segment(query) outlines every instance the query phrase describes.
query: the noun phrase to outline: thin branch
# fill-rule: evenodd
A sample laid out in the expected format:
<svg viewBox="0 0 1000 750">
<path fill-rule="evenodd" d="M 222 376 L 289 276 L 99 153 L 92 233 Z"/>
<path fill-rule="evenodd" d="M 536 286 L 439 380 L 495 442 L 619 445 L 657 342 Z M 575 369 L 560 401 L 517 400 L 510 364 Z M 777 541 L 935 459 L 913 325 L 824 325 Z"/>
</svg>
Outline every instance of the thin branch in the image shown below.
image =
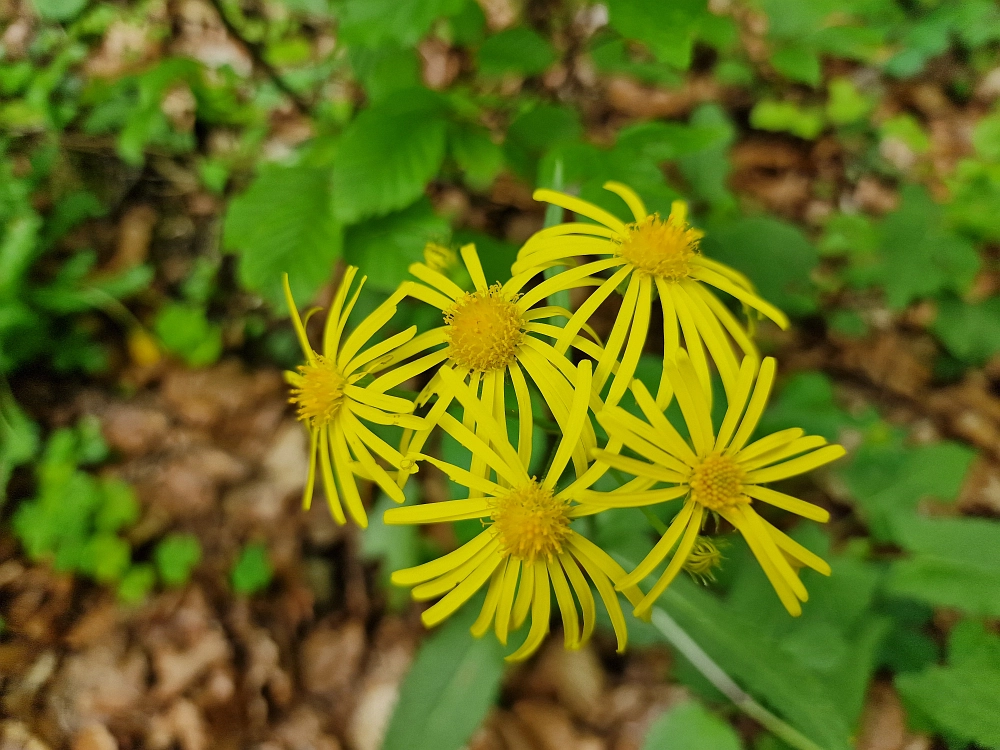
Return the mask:
<svg viewBox="0 0 1000 750">
<path fill-rule="evenodd" d="M 291 101 L 300 114 L 311 117 L 311 105 L 285 82 L 278 71 L 266 60 L 264 46 L 258 43 L 247 40 L 229 18 L 220 0 L 209 0 L 218 15 L 227 32 L 241 43 L 248 51 L 255 66 L 262 70 L 272 81 Z"/>
</svg>

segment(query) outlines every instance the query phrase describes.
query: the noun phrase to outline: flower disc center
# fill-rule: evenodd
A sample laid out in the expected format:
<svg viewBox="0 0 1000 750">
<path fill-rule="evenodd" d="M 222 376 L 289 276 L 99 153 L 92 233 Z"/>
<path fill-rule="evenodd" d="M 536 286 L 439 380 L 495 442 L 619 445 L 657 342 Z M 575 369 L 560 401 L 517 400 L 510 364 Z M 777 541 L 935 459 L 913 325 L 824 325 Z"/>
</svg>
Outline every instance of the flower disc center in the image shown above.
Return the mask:
<svg viewBox="0 0 1000 750">
<path fill-rule="evenodd" d="M 676 281 L 689 277 L 691 270 L 690 260 L 698 253 L 698 245 L 702 233 L 681 220 L 670 218 L 664 221 L 657 214 L 646 216 L 643 221 L 628 225 L 628 234 L 619 244 L 618 254 L 636 268 L 651 275 L 671 281 Z"/>
<path fill-rule="evenodd" d="M 505 297 L 500 285 L 496 284 L 488 289 L 467 294 L 458 300 L 444 315 L 450 347 L 450 356 L 459 365 L 483 372 L 504 369 L 514 362 L 516 350 L 523 337 L 523 320 L 514 300 Z"/>
<path fill-rule="evenodd" d="M 314 426 L 326 424 L 332 421 L 337 415 L 343 396 L 343 389 L 347 382 L 337 368 L 332 360 L 322 355 L 316 355 L 315 362 L 298 366 L 299 373 L 293 376 L 290 402 L 296 405 L 299 419 L 310 422 Z"/>
<path fill-rule="evenodd" d="M 496 498 L 491 516 L 494 527 L 498 533 L 502 551 L 524 561 L 533 561 L 538 557 L 548 558 L 561 552 L 570 532 L 569 525 L 569 503 L 555 496 L 551 490 L 544 488 L 534 480 L 528 485 L 514 489 L 506 495 Z"/>
<path fill-rule="evenodd" d="M 726 509 L 738 504 L 749 502 L 748 498 L 741 492 L 745 471 L 731 458 L 718 453 L 714 453 L 704 458 L 700 464 L 695 468 L 689 481 L 692 498 L 705 507 L 717 511 Z"/>
</svg>

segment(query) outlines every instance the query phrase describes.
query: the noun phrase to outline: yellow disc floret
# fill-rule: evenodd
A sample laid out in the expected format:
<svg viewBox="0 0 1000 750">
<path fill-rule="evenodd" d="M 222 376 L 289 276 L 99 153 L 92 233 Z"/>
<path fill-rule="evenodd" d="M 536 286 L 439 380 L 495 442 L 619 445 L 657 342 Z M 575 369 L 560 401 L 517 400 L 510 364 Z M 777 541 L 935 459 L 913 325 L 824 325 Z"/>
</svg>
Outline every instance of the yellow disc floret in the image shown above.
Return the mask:
<svg viewBox="0 0 1000 750">
<path fill-rule="evenodd" d="M 530 484 L 512 490 L 507 494 L 495 499 L 491 517 L 499 538 L 502 552 L 524 561 L 533 561 L 539 557 L 547 559 L 561 552 L 570 533 L 569 522 L 570 504 L 533 480 Z"/>
<path fill-rule="evenodd" d="M 299 419 L 308 422 L 313 426 L 325 425 L 333 421 L 337 414 L 343 397 L 343 389 L 347 382 L 330 358 L 317 354 L 314 362 L 298 366 L 298 374 L 288 374 L 292 386 L 290 402 L 296 405 Z"/>
<path fill-rule="evenodd" d="M 497 284 L 484 290 L 466 294 L 444 313 L 451 358 L 461 366 L 484 372 L 504 369 L 514 361 L 516 350 L 522 339 L 524 322 L 514 300 L 505 296 L 500 285 Z"/>
<path fill-rule="evenodd" d="M 717 511 L 732 507 L 738 504 L 749 503 L 749 498 L 741 491 L 745 472 L 732 458 L 718 453 L 714 453 L 705 457 L 693 471 L 689 481 L 692 499 L 709 509 Z"/>
<path fill-rule="evenodd" d="M 641 222 L 628 224 L 627 234 L 619 243 L 618 254 L 638 270 L 671 281 L 677 281 L 689 276 L 691 269 L 690 260 L 699 253 L 698 244 L 703 233 L 687 224 L 685 220 L 672 214 L 665 222 L 656 214 L 646 216 Z"/>
</svg>

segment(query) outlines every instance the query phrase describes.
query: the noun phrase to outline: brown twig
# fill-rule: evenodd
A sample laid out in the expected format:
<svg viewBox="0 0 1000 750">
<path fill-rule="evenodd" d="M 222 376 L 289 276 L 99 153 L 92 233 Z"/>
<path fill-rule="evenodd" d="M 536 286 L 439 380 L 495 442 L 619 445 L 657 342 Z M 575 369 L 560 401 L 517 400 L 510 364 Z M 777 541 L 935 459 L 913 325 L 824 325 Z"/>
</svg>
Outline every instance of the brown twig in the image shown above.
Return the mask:
<svg viewBox="0 0 1000 750">
<path fill-rule="evenodd" d="M 224 9 L 221 0 L 208 0 L 218 14 L 222 23 L 229 34 L 242 43 L 249 53 L 255 66 L 262 70 L 273 82 L 291 101 L 300 114 L 311 117 L 311 105 L 304 99 L 286 83 L 279 73 L 265 58 L 265 49 L 261 44 L 247 40 L 241 35 L 240 31 L 229 18 Z"/>
</svg>

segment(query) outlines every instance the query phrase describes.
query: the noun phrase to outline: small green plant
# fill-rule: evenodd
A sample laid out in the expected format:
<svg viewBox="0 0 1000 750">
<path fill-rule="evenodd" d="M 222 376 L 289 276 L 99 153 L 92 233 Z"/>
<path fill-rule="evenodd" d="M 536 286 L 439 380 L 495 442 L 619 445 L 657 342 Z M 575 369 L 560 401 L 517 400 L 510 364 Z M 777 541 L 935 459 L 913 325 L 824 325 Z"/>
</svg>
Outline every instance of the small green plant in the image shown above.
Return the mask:
<svg viewBox="0 0 1000 750">
<path fill-rule="evenodd" d="M 182 586 L 187 583 L 194 568 L 200 562 L 202 553 L 199 541 L 193 534 L 175 533 L 167 536 L 159 542 L 154 553 L 156 569 L 162 582 L 168 586 Z"/>
<path fill-rule="evenodd" d="M 273 569 L 270 562 L 266 546 L 262 543 L 252 543 L 243 548 L 232 570 L 231 581 L 233 588 L 237 593 L 245 595 L 253 595 L 265 589 L 271 581 L 273 576 Z"/>
<path fill-rule="evenodd" d="M 83 418 L 76 427 L 56 430 L 47 442 L 42 456 L 35 470 L 38 483 L 36 496 L 21 503 L 12 517 L 13 530 L 30 560 L 50 563 L 56 570 L 83 574 L 101 583 L 112 583 L 122 580 L 131 566 L 131 547 L 119 532 L 138 519 L 139 506 L 129 485 L 116 478 L 98 478 L 79 467 L 98 463 L 107 456 L 107 448 L 101 436 L 99 423 L 93 418 Z"/>
</svg>

